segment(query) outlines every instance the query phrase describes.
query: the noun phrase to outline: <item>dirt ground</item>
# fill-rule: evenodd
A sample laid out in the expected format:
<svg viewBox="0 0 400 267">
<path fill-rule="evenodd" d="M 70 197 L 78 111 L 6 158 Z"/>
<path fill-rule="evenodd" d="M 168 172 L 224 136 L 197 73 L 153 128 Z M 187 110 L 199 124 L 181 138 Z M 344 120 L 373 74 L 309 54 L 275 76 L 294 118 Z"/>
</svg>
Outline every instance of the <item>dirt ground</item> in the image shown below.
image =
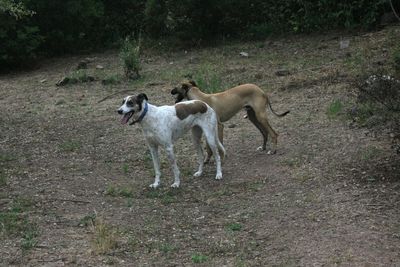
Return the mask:
<svg viewBox="0 0 400 267">
<path fill-rule="evenodd" d="M 248 266 L 400 266 L 400 156 L 391 148 L 393 139 L 389 130 L 377 131 L 359 127 L 348 120 L 345 113 L 356 99 L 351 81 L 358 73 L 361 61 L 365 58 L 375 64 L 388 64 L 392 37 L 400 35 L 400 27 L 389 27 L 376 32 L 355 34 L 341 33 L 276 38 L 261 42 L 229 43 L 207 48 L 189 50 L 145 49 L 142 65 L 142 78 L 131 82 L 123 80 L 118 84 L 102 85 L 100 78 L 122 72 L 117 52 L 52 59 L 41 63 L 36 70 L 0 75 L 0 172 L 3 182 L 0 188 L 1 233 L 0 266 L 13 266 Z M 175 152 L 182 175 L 180 189 L 170 189 L 173 179 L 165 154 L 162 150 L 162 186 L 156 190 L 149 189 L 154 171 L 140 127 L 121 125 L 116 111 L 126 93 L 117 94 L 99 103 L 102 98 L 129 88 L 132 94 L 144 91 L 152 104 L 161 105 L 174 103 L 169 91 L 185 76 L 206 69 L 216 72 L 227 87 L 244 83 L 256 83 L 268 93 L 274 109 L 278 112 L 290 110 L 289 115 L 279 119 L 268 111 L 270 121 L 280 137 L 276 156 L 255 149 L 263 142 L 260 133 L 244 116 L 244 110 L 226 123 L 224 143 L 227 153 L 223 166 L 223 179 L 216 182 L 214 163 L 207 165 L 201 178 L 191 177 L 198 165 L 189 134 L 175 144 Z M 59 87 L 55 85 L 59 79 L 71 73 L 82 59 L 92 58 L 87 71 L 96 77 L 96 81 Z M 327 111 L 334 101 L 341 101 L 345 107 L 337 116 L 330 116 Z M 339 44 L 343 37 L 351 41 L 348 48 L 341 49 Z M 17 216 L 13 221 L 4 215 L 13 213 Z M 249 53 L 249 57 L 239 56 L 242 51 Z M 275 74 L 279 70 L 285 70 L 283 76 Z M 23 219 L 25 227 L 17 227 Z M 99 64 L 105 69 L 95 69 Z"/>
</svg>

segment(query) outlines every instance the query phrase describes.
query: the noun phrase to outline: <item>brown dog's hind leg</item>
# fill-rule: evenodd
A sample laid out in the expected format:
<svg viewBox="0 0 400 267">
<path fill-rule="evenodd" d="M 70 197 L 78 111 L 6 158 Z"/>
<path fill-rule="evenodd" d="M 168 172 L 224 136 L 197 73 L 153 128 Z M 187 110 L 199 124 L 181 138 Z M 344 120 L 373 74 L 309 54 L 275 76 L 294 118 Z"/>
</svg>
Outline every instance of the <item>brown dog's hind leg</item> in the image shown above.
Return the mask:
<svg viewBox="0 0 400 267">
<path fill-rule="evenodd" d="M 246 106 L 245 109 L 247 113 L 247 116 L 250 120 L 257 128 L 262 134 L 263 136 L 263 141 L 262 150 L 266 150 L 266 145 L 268 138 L 268 133 L 257 119 L 255 114 L 254 109 L 249 106 Z"/>
<path fill-rule="evenodd" d="M 268 133 L 271 137 L 271 146 L 272 146 L 270 151 L 268 151 L 268 154 L 274 154 L 276 153 L 277 145 L 277 139 L 278 135 L 273 129 L 270 125 L 268 121 L 266 112 L 264 111 L 256 114 L 255 113 L 256 118 L 261 125 L 261 128 Z"/>
</svg>

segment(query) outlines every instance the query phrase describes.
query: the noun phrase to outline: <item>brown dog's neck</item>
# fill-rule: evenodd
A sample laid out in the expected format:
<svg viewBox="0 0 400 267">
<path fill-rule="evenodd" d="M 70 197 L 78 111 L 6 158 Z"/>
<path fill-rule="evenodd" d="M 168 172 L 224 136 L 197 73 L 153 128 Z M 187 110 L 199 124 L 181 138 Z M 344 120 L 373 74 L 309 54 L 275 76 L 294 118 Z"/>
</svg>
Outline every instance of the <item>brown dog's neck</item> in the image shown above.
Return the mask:
<svg viewBox="0 0 400 267">
<path fill-rule="evenodd" d="M 206 100 L 209 96 L 201 91 L 198 87 L 194 87 L 194 86 L 190 88 L 187 94 L 188 98 L 188 100 L 202 100 L 202 101 Z"/>
</svg>

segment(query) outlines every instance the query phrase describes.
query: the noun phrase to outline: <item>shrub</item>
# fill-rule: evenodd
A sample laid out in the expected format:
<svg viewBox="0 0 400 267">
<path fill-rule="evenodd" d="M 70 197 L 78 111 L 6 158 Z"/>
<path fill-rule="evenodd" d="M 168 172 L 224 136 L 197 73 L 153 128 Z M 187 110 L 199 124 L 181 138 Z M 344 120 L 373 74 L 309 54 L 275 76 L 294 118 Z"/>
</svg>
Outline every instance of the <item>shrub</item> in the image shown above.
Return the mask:
<svg viewBox="0 0 400 267">
<path fill-rule="evenodd" d="M 152 37 L 158 37 L 166 32 L 166 22 L 168 11 L 164 0 L 147 0 L 145 9 L 144 13 L 145 19 L 145 28 L 147 33 Z"/>
<path fill-rule="evenodd" d="M 0 23 L 1 27 L 0 30 L 0 68 L 8 67 L 11 65 L 21 65 L 26 64 L 37 56 L 37 50 L 44 38 L 39 33 L 39 28 L 31 23 L 31 18 L 34 14 L 34 12 L 29 10 L 21 3 L 16 3 L 4 0 L 0 4 Z"/>
<path fill-rule="evenodd" d="M 137 40 L 133 40 L 128 37 L 124 41 L 121 48 L 120 53 L 120 57 L 122 61 L 125 75 L 128 79 L 135 79 L 140 77 L 139 72 L 141 68 L 140 65 L 140 38 Z"/>
</svg>

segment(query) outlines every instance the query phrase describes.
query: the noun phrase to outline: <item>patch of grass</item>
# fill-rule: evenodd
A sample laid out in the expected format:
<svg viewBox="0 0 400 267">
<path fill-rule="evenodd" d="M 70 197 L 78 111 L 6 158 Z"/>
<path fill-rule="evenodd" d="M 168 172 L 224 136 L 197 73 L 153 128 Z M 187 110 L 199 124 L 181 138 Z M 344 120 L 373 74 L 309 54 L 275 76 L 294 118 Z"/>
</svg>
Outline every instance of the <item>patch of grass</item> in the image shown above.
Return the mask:
<svg viewBox="0 0 400 267">
<path fill-rule="evenodd" d="M 13 203 L 12 201 L 11 211 L 14 212 L 20 213 L 28 210 L 34 205 L 34 201 L 30 198 L 24 197 L 19 197 L 15 199 L 14 199 Z"/>
<path fill-rule="evenodd" d="M 6 186 L 7 184 L 7 177 L 2 171 L 1 169 L 0 172 L 0 187 Z"/>
<path fill-rule="evenodd" d="M 177 194 L 178 195 L 180 191 L 176 189 L 172 189 L 168 191 L 154 190 L 150 190 L 145 193 L 145 197 L 147 198 L 156 199 L 160 199 L 161 203 L 166 205 L 169 204 L 176 202 L 177 198 Z"/>
<path fill-rule="evenodd" d="M 226 228 L 228 231 L 232 231 L 232 232 L 236 231 L 240 231 L 242 229 L 242 225 L 239 223 L 231 223 L 227 225 L 226 224 Z"/>
<path fill-rule="evenodd" d="M 1 153 L 0 156 L 0 163 L 4 163 L 9 162 L 15 160 L 15 158 L 14 157 L 7 154 L 5 154 Z"/>
<path fill-rule="evenodd" d="M 114 197 L 124 197 L 131 198 L 134 196 L 134 192 L 132 188 L 126 187 L 120 187 L 113 185 L 108 185 L 108 186 L 105 193 L 106 195 Z"/>
<path fill-rule="evenodd" d="M 122 167 L 124 174 L 128 174 L 129 172 L 129 165 L 126 163 L 124 163 Z"/>
<path fill-rule="evenodd" d="M 198 86 L 203 92 L 210 93 L 215 93 L 220 91 L 224 89 L 222 80 L 221 76 L 212 65 L 208 64 L 204 64 L 200 66 L 193 78 L 196 82 Z"/>
<path fill-rule="evenodd" d="M 293 168 L 299 167 L 301 164 L 301 160 L 297 157 L 293 157 L 295 158 L 288 158 L 282 161 L 283 164 Z"/>
<path fill-rule="evenodd" d="M 8 211 L 0 212 L 0 236 L 2 237 L 11 236 L 22 237 L 21 247 L 24 251 L 28 250 L 34 247 L 37 243 L 36 238 L 38 235 L 37 225 L 29 220 L 27 215 L 23 213 L 33 205 L 33 201 L 27 198 L 16 198 L 13 202 L 9 208 Z"/>
<path fill-rule="evenodd" d="M 58 148 L 59 146 L 60 151 L 65 152 L 75 152 L 81 148 L 81 143 L 79 141 L 69 140 L 70 141 L 66 141 L 63 143 L 59 144 Z"/>
<path fill-rule="evenodd" d="M 73 84 L 88 82 L 94 81 L 96 79 L 92 76 L 88 75 L 87 71 L 84 69 L 80 69 L 72 72 L 67 76 L 64 78 L 60 84 L 60 85 Z"/>
<path fill-rule="evenodd" d="M 164 243 L 160 244 L 159 248 L 160 252 L 161 252 L 165 254 L 171 253 L 176 251 L 178 250 L 177 247 L 174 246 L 168 243 Z"/>
<path fill-rule="evenodd" d="M 336 118 L 342 111 L 344 106 L 342 102 L 340 100 L 336 99 L 329 105 L 326 113 L 329 118 Z"/>
<path fill-rule="evenodd" d="M 81 226 L 85 227 L 90 226 L 94 224 L 97 216 L 95 215 L 97 214 L 90 214 L 85 216 L 79 221 L 78 225 Z"/>
<path fill-rule="evenodd" d="M 113 85 L 121 83 L 122 77 L 120 75 L 116 74 L 110 74 L 101 79 L 101 83 L 104 85 Z"/>
<path fill-rule="evenodd" d="M 102 219 L 98 218 L 97 217 L 93 226 L 93 235 L 92 246 L 95 253 L 104 255 L 105 254 L 109 253 L 114 249 L 117 247 L 117 233 L 115 229 L 109 225 L 105 223 Z"/>
<path fill-rule="evenodd" d="M 368 161 L 374 158 L 380 157 L 379 156 L 381 152 L 378 148 L 371 146 L 360 152 L 361 154 L 361 159 L 364 161 Z"/>
<path fill-rule="evenodd" d="M 27 250 L 31 249 L 36 246 L 37 242 L 36 236 L 37 237 L 38 235 L 37 226 L 34 224 L 28 224 L 23 234 L 23 239 L 21 245 L 22 249 L 26 251 Z"/>
<path fill-rule="evenodd" d="M 191 257 L 192 262 L 197 264 L 199 263 L 203 263 L 207 261 L 208 260 L 208 256 L 202 255 L 203 254 L 194 253 L 196 254 L 192 254 Z"/>
</svg>

